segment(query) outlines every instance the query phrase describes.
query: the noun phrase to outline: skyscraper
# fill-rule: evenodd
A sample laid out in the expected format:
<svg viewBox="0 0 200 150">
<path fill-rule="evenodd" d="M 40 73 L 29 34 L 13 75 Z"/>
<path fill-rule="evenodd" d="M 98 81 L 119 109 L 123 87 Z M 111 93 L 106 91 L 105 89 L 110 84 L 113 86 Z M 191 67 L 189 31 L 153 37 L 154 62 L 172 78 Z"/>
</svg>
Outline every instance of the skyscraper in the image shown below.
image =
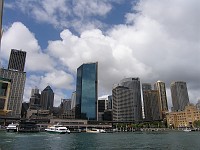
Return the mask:
<svg viewBox="0 0 200 150">
<path fill-rule="evenodd" d="M 161 110 L 163 113 L 168 111 L 168 107 L 167 100 L 166 92 L 165 83 L 161 81 L 157 81 L 154 85 L 154 89 L 158 91 L 158 97 L 161 105 L 159 106 L 161 106 Z"/>
<path fill-rule="evenodd" d="M 36 86 L 35 88 L 31 90 L 31 94 L 30 103 L 29 105 L 31 109 L 38 109 L 40 106 L 41 108 L 40 103 L 40 96 L 41 96 L 39 92 L 39 90 Z"/>
<path fill-rule="evenodd" d="M 142 108 L 141 99 L 140 82 L 139 78 L 124 78 L 126 79 L 121 80 L 118 86 L 115 86 L 112 91 L 113 101 L 113 120 L 116 121 L 135 121 L 137 122 L 142 120 Z"/>
<path fill-rule="evenodd" d="M 113 101 L 113 121 L 129 121 L 134 122 L 136 118 L 134 117 L 136 116 L 135 114 L 136 110 L 134 108 L 135 105 L 134 100 L 134 96 L 133 90 L 128 88 L 129 87 L 120 86 L 116 86 L 118 87 L 114 87 L 112 91 Z"/>
<path fill-rule="evenodd" d="M 54 98 L 54 93 L 50 86 L 47 86 L 41 93 L 41 97 L 40 102 L 41 108 L 45 110 L 48 110 L 52 111 L 53 110 Z"/>
<path fill-rule="evenodd" d="M 148 92 L 149 91 L 153 90 L 152 89 L 151 84 L 149 83 L 143 83 L 142 86 L 143 100 L 143 104 L 144 112 L 145 120 L 148 121 L 152 120 L 152 115 L 151 111 L 152 113 L 151 109 L 152 111 L 151 103 L 151 99 L 149 99 Z"/>
<path fill-rule="evenodd" d="M 144 89 L 143 94 L 144 107 L 145 119 L 147 121 L 151 121 L 162 120 L 162 116 L 161 105 L 159 98 L 159 95 L 157 90 L 147 90 L 145 91 Z"/>
<path fill-rule="evenodd" d="M 75 117 L 79 119 L 86 119 L 93 120 L 97 120 L 97 105 L 98 89 L 97 91 L 98 85 L 98 64 L 97 62 L 95 63 L 87 63 L 80 66 L 77 70 L 77 75 L 76 94 L 76 104 Z"/>
<path fill-rule="evenodd" d="M 142 109 L 141 94 L 140 83 L 140 79 L 138 78 L 126 78 L 122 80 L 121 80 L 119 84 L 121 86 L 127 87 L 133 91 L 133 95 L 134 111 L 134 120 L 137 121 L 141 121 L 142 119 Z"/>
<path fill-rule="evenodd" d="M 22 72 L 24 71 L 25 63 L 26 56 L 26 52 L 25 51 L 12 49 L 11 52 L 9 61 L 8 68 L 10 70 L 16 70 Z"/>
<path fill-rule="evenodd" d="M 171 85 L 171 91 L 172 101 L 173 107 L 173 111 L 182 111 L 186 108 L 185 107 L 189 102 L 189 98 L 187 88 L 186 82 L 180 81 L 176 81 L 178 82 L 172 82 Z"/>
<path fill-rule="evenodd" d="M 8 110 L 10 110 L 12 111 L 8 113 L 8 116 L 13 117 L 17 117 L 17 118 L 21 116 L 21 109 L 23 98 L 24 89 L 26 77 L 26 73 L 24 72 L 22 72 L 11 70 L 1 68 L 0 71 L 0 77 L 11 80 L 11 86 L 10 95 L 8 101 Z"/>
</svg>

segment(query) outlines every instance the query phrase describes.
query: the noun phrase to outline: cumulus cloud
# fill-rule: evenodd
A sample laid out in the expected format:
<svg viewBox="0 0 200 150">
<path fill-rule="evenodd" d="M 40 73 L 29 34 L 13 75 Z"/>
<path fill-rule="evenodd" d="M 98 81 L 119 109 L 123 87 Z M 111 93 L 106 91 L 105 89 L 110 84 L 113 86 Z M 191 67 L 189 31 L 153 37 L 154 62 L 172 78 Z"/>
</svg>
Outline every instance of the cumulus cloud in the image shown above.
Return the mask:
<svg viewBox="0 0 200 150">
<path fill-rule="evenodd" d="M 66 73 L 67 69 L 65 71 L 59 69 L 63 67 L 62 66 L 50 56 L 42 51 L 33 33 L 31 33 L 29 29 L 23 24 L 20 22 L 15 22 L 6 30 L 5 31 L 2 38 L 2 48 L 0 57 L 1 57 L 2 64 L 7 65 L 3 67 L 7 67 L 9 57 L 11 49 L 16 49 L 20 50 L 20 49 L 27 52 L 26 58 L 25 71 L 27 72 L 26 87 L 25 85 L 24 99 L 25 101 L 29 101 L 31 90 L 33 88 L 36 86 L 41 90 L 42 90 L 48 85 L 49 85 L 59 93 L 55 93 L 57 98 L 63 96 L 66 91 L 66 90 L 70 90 L 75 87 L 73 85 L 74 80 L 72 75 L 67 72 Z M 58 105 L 59 100 L 56 99 L 56 104 Z"/>
<path fill-rule="evenodd" d="M 76 70 L 81 64 L 89 62 L 98 62 L 99 66 L 99 96 L 111 94 L 113 84 L 118 83 L 123 77 L 140 77 L 141 82 L 150 82 L 152 84 L 158 80 L 162 80 L 166 83 L 169 106 L 171 106 L 171 94 L 169 88 L 171 82 L 181 80 L 187 82 L 190 99 L 194 104 L 199 97 L 200 85 L 199 77 L 200 71 L 200 67 L 199 63 L 200 57 L 200 22 L 198 14 L 200 14 L 199 3 L 197 0 L 186 1 L 174 0 L 144 0 L 138 1 L 137 5 L 133 5 L 133 11 L 126 14 L 126 24 L 117 25 L 104 32 L 94 27 L 98 27 L 92 23 L 92 29 L 79 26 L 82 21 L 80 18 L 84 17 L 101 16 L 105 15 L 111 11 L 112 7 L 111 3 L 104 1 L 99 2 L 99 8 L 105 9 L 105 14 L 94 9 L 97 7 L 97 0 L 94 5 L 84 1 L 78 4 L 73 0 L 72 8 L 68 8 L 67 2 L 59 1 L 60 5 L 50 6 L 44 6 L 43 2 L 36 3 L 41 6 L 37 10 L 41 11 L 43 15 L 47 15 L 45 22 L 51 23 L 55 24 L 47 21 L 50 15 L 54 23 L 55 19 L 57 23 L 62 24 L 63 19 L 59 19 L 58 11 L 66 11 L 67 19 L 71 22 L 80 27 L 82 32 L 77 36 L 68 29 L 64 29 L 60 34 L 61 39 L 52 41 L 49 41 L 45 54 L 41 51 L 34 36 L 32 35 L 29 42 L 35 47 L 32 53 L 40 55 L 41 54 L 46 56 L 52 64 L 49 66 L 62 66 L 67 69 L 68 73 L 59 69 L 47 69 L 43 75 L 38 75 L 30 76 L 30 86 L 38 77 L 42 83 L 46 84 L 50 82 L 60 94 L 59 88 L 64 89 L 72 89 L 73 80 L 72 75 L 76 77 Z M 29 1 L 28 8 L 33 16 L 33 1 Z M 58 7 L 62 4 L 68 10 L 58 10 Z M 22 0 L 18 1 L 23 5 Z M 70 27 L 69 24 L 63 27 Z M 88 11 L 83 9 L 88 7 Z M 91 24 L 86 19 L 86 23 Z M 70 17 L 74 18 L 77 20 L 70 19 Z M 9 43 L 5 44 L 8 48 Z M 49 10 L 50 7 L 54 10 Z M 70 16 L 71 12 L 74 15 Z M 99 21 L 94 19 L 94 22 Z"/>
</svg>

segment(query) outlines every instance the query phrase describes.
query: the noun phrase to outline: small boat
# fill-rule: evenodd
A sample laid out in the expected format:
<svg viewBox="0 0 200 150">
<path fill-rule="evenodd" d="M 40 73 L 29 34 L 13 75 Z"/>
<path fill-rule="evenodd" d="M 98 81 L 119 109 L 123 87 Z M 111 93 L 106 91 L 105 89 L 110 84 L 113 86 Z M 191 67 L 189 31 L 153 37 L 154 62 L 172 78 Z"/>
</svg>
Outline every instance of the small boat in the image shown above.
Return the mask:
<svg viewBox="0 0 200 150">
<path fill-rule="evenodd" d="M 18 130 L 18 128 L 19 124 L 17 124 L 11 123 L 13 124 L 9 124 L 6 129 L 7 132 L 17 132 Z"/>
<path fill-rule="evenodd" d="M 103 129 L 99 129 L 93 128 L 88 130 L 87 128 L 86 132 L 89 133 L 105 133 L 107 132 Z"/>
<path fill-rule="evenodd" d="M 182 131 L 186 132 L 191 132 L 193 130 L 187 128 Z"/>
<path fill-rule="evenodd" d="M 68 133 L 69 135 L 70 131 L 67 127 L 65 127 L 62 125 L 52 125 L 54 126 L 50 126 L 50 127 L 44 130 L 47 132 L 54 133 L 58 133 L 63 134 Z"/>
</svg>

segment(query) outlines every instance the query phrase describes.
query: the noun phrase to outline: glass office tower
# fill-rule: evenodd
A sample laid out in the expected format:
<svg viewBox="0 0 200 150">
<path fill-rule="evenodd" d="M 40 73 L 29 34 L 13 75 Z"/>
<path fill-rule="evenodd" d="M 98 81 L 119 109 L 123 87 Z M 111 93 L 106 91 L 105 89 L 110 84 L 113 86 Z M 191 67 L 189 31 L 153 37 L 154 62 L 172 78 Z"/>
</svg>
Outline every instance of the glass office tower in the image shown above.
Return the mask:
<svg viewBox="0 0 200 150">
<path fill-rule="evenodd" d="M 97 90 L 98 86 L 98 64 L 97 62 L 95 63 L 89 63 L 81 65 L 77 70 L 77 75 L 76 94 L 76 103 L 75 118 L 80 119 L 97 120 L 97 98 L 98 94 Z"/>
</svg>

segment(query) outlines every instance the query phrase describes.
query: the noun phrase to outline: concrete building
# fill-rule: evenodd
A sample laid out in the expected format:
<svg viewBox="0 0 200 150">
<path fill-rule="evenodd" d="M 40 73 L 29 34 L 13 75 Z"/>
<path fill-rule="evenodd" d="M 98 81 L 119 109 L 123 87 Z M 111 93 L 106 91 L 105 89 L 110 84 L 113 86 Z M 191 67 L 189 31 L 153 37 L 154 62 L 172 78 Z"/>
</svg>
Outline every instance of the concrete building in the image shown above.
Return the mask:
<svg viewBox="0 0 200 150">
<path fill-rule="evenodd" d="M 158 97 L 161 105 L 159 106 L 161 106 L 161 110 L 164 115 L 166 111 L 167 113 L 168 111 L 168 106 L 166 92 L 165 83 L 161 81 L 157 81 L 154 85 L 154 89 L 158 91 Z"/>
<path fill-rule="evenodd" d="M 7 114 L 9 110 L 8 109 L 8 103 L 10 92 L 11 84 L 11 80 L 3 78 L 0 77 L 0 115 L 6 115 L 6 112 Z"/>
<path fill-rule="evenodd" d="M 75 115 L 76 119 L 80 119 L 97 120 L 97 106 L 98 88 L 98 63 L 88 63 L 81 65 L 77 70 L 77 75 L 76 94 L 76 106 Z"/>
<path fill-rule="evenodd" d="M 166 115 L 168 127 L 180 128 L 181 127 L 185 128 L 188 127 L 193 127 L 194 125 L 194 121 L 200 120 L 200 110 L 199 110 L 192 104 L 188 104 L 183 111 L 175 112 L 171 112 Z"/>
<path fill-rule="evenodd" d="M 134 105 L 133 104 L 134 116 L 134 120 L 137 122 L 142 120 L 142 109 L 141 94 L 140 83 L 140 79 L 138 78 L 126 78 L 122 80 L 121 80 L 119 84 L 121 86 L 123 86 L 128 88 L 133 91 L 132 92 L 133 103 Z"/>
<path fill-rule="evenodd" d="M 42 109 L 44 110 L 48 110 L 52 111 L 53 110 L 54 98 L 54 93 L 50 86 L 47 86 L 41 93 L 41 97 L 40 104 Z"/>
<path fill-rule="evenodd" d="M 24 71 L 26 56 L 26 52 L 21 50 L 19 50 L 11 49 L 10 57 L 8 67 L 9 70 L 16 70 L 21 72 L 25 72 Z"/>
<path fill-rule="evenodd" d="M 1 68 L 0 71 L 0 77 L 5 78 L 11 80 L 11 87 L 10 94 L 8 102 L 8 110 L 10 110 L 12 111 L 8 113 L 7 116 L 12 117 L 14 117 L 19 118 L 21 115 L 21 109 L 23 98 L 25 82 L 26 78 L 26 74 L 25 72 L 10 70 Z"/>
<path fill-rule="evenodd" d="M 176 82 L 172 82 L 171 85 L 171 91 L 172 101 L 173 107 L 173 111 L 181 111 L 185 109 L 185 105 L 186 107 L 188 103 L 189 105 L 189 100 L 187 88 L 186 82 L 178 81 Z"/>
</svg>

